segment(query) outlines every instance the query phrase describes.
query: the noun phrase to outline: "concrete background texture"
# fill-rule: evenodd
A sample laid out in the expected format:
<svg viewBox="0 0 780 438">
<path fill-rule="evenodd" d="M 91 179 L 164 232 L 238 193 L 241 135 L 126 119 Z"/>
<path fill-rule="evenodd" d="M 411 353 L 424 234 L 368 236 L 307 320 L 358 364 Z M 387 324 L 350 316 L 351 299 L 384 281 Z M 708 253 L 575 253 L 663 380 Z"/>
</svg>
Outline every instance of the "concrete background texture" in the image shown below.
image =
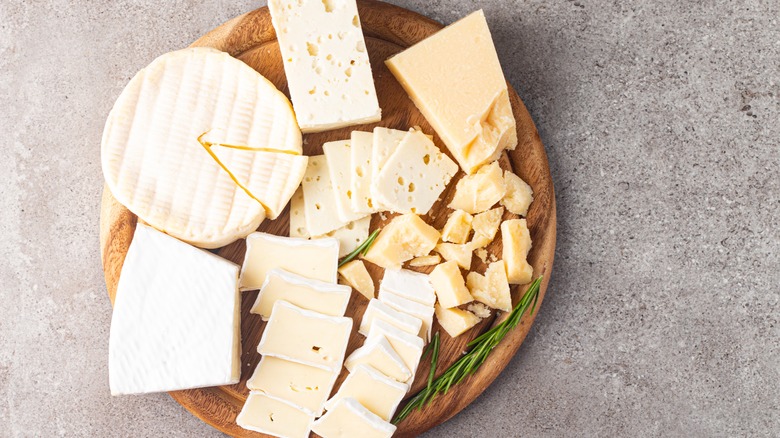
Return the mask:
<svg viewBox="0 0 780 438">
<path fill-rule="evenodd" d="M 553 277 L 544 306 L 523 347 L 497 381 L 467 409 L 426 436 L 539 437 L 588 436 L 780 436 L 780 2 L 773 0 L 509 0 L 400 0 L 394 2 L 447 24 L 478 8 L 484 8 L 507 77 L 530 110 L 548 151 L 558 202 L 558 243 Z M 249 1 L 127 1 L 3 0 L 0 4 L 0 127 L 2 131 L 0 176 L 0 436 L 164 436 L 168 437 L 221 436 L 163 394 L 112 398 L 108 391 L 107 350 L 111 310 L 104 286 L 99 256 L 98 223 L 102 178 L 98 150 L 104 120 L 114 100 L 134 73 L 160 54 L 183 47 L 216 25 L 263 4 Z"/>
</svg>

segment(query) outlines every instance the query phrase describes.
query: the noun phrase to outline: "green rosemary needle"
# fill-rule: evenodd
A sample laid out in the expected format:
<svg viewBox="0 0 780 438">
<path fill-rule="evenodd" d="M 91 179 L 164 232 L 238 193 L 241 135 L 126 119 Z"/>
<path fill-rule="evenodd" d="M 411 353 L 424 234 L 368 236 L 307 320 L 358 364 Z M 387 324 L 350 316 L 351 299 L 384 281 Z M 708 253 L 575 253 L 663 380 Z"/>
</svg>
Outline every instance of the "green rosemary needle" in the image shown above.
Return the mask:
<svg viewBox="0 0 780 438">
<path fill-rule="evenodd" d="M 496 347 L 509 331 L 517 326 L 525 313 L 530 307 L 530 314 L 534 313 L 538 299 L 542 278 L 540 275 L 529 287 L 518 303 L 513 309 L 505 320 L 468 343 L 467 347 L 471 349 L 461 357 L 437 378 L 432 379 L 435 370 L 433 365 L 427 386 L 409 400 L 405 406 L 400 410 L 392 422 L 397 424 L 407 417 L 414 409 L 421 409 L 427 404 L 431 402 L 437 394 L 446 394 L 452 386 L 457 384 L 469 375 L 473 374 L 485 361 L 492 350 Z M 438 341 L 437 343 L 435 355 L 438 356 Z"/>
<path fill-rule="evenodd" d="M 360 255 L 364 255 L 373 243 L 380 231 L 380 229 L 377 229 L 369 235 L 367 239 L 357 248 L 353 251 L 347 255 L 339 262 L 338 267 L 340 267 L 349 262 L 355 258 Z"/>
<path fill-rule="evenodd" d="M 437 332 L 433 337 L 430 344 L 426 348 L 425 352 L 423 354 L 423 359 L 431 351 L 431 364 L 428 378 L 427 387 L 428 391 L 432 387 L 435 375 L 435 371 L 437 366 L 439 354 L 440 342 L 440 332 Z"/>
</svg>

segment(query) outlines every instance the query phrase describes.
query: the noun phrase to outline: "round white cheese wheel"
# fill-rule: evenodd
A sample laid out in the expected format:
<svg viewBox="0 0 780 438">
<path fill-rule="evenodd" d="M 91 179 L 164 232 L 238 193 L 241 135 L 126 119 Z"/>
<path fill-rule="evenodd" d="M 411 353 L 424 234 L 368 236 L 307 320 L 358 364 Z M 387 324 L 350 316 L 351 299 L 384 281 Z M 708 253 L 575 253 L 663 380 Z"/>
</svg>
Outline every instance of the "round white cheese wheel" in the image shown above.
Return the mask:
<svg viewBox="0 0 780 438">
<path fill-rule="evenodd" d="M 203 248 L 217 248 L 243 237 L 256 230 L 265 217 L 276 218 L 301 182 L 308 158 L 301 155 L 301 135 L 290 102 L 273 84 L 246 64 L 221 51 L 208 48 L 190 48 L 162 55 L 136 74 L 118 98 L 107 120 L 102 141 L 102 166 L 107 185 L 117 200 L 148 224 L 177 238 Z M 240 147 L 211 145 L 212 155 L 198 139 L 205 133 L 211 142 Z"/>
</svg>

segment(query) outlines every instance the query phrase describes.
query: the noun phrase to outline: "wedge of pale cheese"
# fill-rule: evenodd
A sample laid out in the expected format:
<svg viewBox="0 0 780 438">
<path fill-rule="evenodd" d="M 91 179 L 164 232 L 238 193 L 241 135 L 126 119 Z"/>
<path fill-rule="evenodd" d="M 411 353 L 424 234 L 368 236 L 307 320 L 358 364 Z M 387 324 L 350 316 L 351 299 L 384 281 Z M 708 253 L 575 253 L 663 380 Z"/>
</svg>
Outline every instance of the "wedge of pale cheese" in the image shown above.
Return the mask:
<svg viewBox="0 0 780 438">
<path fill-rule="evenodd" d="M 351 145 L 350 140 L 328 142 L 323 145 L 323 150 L 325 155 L 333 190 L 335 194 L 336 206 L 336 212 L 340 220 L 346 223 L 357 220 L 370 214 L 371 213 L 359 213 L 353 210 L 351 200 L 353 196 L 351 185 L 351 176 L 352 172 L 351 163 Z"/>
<path fill-rule="evenodd" d="M 311 413 L 288 401 L 267 394 L 261 391 L 250 391 L 241 411 L 236 418 L 236 424 L 245 429 L 273 436 L 291 438 L 309 438 L 314 417 Z"/>
<path fill-rule="evenodd" d="M 110 332 L 109 347 L 109 382 L 112 395 L 171 391 L 238 383 L 240 376 L 240 302 L 237 285 L 238 266 L 211 253 L 198 249 L 143 224 L 138 224 L 126 256 L 118 284 Z"/>
<path fill-rule="evenodd" d="M 383 166 L 397 148 L 407 131 L 393 129 L 382 127 L 375 127 L 373 131 L 373 136 L 371 160 L 371 170 L 372 180 L 370 188 L 374 203 L 379 211 L 385 211 L 389 209 L 376 198 L 376 194 L 379 190 L 375 176 L 379 175 Z"/>
<path fill-rule="evenodd" d="M 366 217 L 350 222 L 342 227 L 324 234 L 325 235 L 313 237 L 311 239 L 334 238 L 339 242 L 339 258 L 344 257 L 356 249 L 368 239 L 371 217 L 366 215 Z"/>
<path fill-rule="evenodd" d="M 316 132 L 356 124 L 378 122 L 381 117 L 368 56 L 355 0 L 324 1 L 320 0 L 270 0 L 268 6 L 279 43 L 287 80 L 299 125 L 304 132 Z"/>
<path fill-rule="evenodd" d="M 348 222 L 339 218 L 335 188 L 329 172 L 326 155 L 310 156 L 308 166 L 302 182 L 304 206 L 304 213 L 306 228 L 310 235 L 318 236 L 346 226 Z"/>
<path fill-rule="evenodd" d="M 316 416 L 322 415 L 323 407 L 331 392 L 339 373 L 338 371 L 326 370 L 270 356 L 263 356 L 250 379 L 246 383 L 247 388 L 252 391 L 262 391 L 270 395 L 290 402 Z"/>
<path fill-rule="evenodd" d="M 418 108 L 433 127 L 466 173 L 472 173 L 482 164 L 495 160 L 504 149 L 514 149 L 517 143 L 517 133 L 506 83 L 484 14 L 479 10 L 441 30 L 435 34 L 387 60 L 386 65 L 405 89 Z"/>
<path fill-rule="evenodd" d="M 223 52 L 207 48 L 190 48 L 162 55 L 135 75 L 120 95 L 106 121 L 101 148 L 102 167 L 107 185 L 114 197 L 149 225 L 196 246 L 211 248 L 223 246 L 254 231 L 266 216 L 275 217 L 287 203 L 294 190 L 300 164 L 306 158 L 289 156 L 301 154 L 301 135 L 289 102 L 270 82 L 247 65 Z M 223 167 L 210 155 L 208 149 L 198 141 L 200 135 L 219 127 L 225 143 L 281 152 L 285 157 L 273 152 L 257 153 L 220 150 Z M 225 169 L 241 176 L 249 190 L 242 189 Z"/>
<path fill-rule="evenodd" d="M 271 315 L 274 305 L 280 299 L 302 308 L 332 316 L 344 316 L 351 294 L 351 287 L 307 278 L 275 267 L 269 271 L 250 312 L 261 316 L 263 320 L 268 320 Z"/>
</svg>

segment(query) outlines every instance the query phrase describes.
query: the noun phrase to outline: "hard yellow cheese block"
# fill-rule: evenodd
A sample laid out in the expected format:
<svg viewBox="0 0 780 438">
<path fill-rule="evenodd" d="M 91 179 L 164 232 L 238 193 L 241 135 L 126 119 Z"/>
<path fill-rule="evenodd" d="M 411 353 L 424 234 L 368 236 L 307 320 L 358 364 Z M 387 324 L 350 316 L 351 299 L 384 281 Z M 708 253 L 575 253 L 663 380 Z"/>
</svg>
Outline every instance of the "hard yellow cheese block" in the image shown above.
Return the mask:
<svg viewBox="0 0 780 438">
<path fill-rule="evenodd" d="M 445 308 L 437 304 L 435 308 L 435 313 L 438 321 L 442 328 L 453 338 L 460 335 L 478 323 L 481 319 L 476 315 L 468 311 L 460 309 L 456 307 L 450 308 Z"/>
<path fill-rule="evenodd" d="M 506 273 L 503 261 L 498 261 L 490 264 L 484 276 L 476 272 L 470 272 L 467 277 L 466 283 L 470 293 L 474 299 L 492 308 L 508 312 L 512 310 L 512 303 L 510 290 Z"/>
<path fill-rule="evenodd" d="M 462 269 L 470 269 L 473 249 L 471 244 L 440 243 L 434 248 L 446 261 L 455 261 Z"/>
<path fill-rule="evenodd" d="M 309 437 L 314 416 L 294 404 L 258 391 L 251 391 L 241 411 L 236 419 L 236 424 L 245 429 L 274 436 L 293 438 L 305 438 Z"/>
<path fill-rule="evenodd" d="M 457 264 L 453 261 L 449 261 L 436 266 L 433 271 L 429 274 L 430 280 L 435 290 L 440 305 L 445 308 L 450 308 L 465 304 L 473 300 L 466 286 Z"/>
<path fill-rule="evenodd" d="M 479 10 L 387 60 L 386 64 L 420 110 L 442 139 L 465 172 L 472 173 L 482 164 L 495 160 L 504 149 L 513 149 L 517 143 L 517 135 L 506 83 L 483 12 Z"/>
<path fill-rule="evenodd" d="M 450 215 L 441 233 L 443 241 L 459 244 L 466 243 L 471 232 L 473 216 L 470 214 L 462 210 L 455 210 Z"/>
<path fill-rule="evenodd" d="M 517 175 L 507 170 L 504 173 L 504 178 L 506 189 L 506 193 L 500 203 L 509 211 L 522 216 L 526 216 L 529 207 L 533 200 L 533 191 L 531 187 Z"/>
<path fill-rule="evenodd" d="M 506 267 L 508 282 L 511 284 L 524 284 L 531 281 L 533 273 L 533 269 L 527 261 L 527 255 L 531 248 L 532 244 L 529 230 L 525 219 L 515 219 L 504 221 L 501 225 L 501 230 L 503 242 L 503 261 Z"/>
<path fill-rule="evenodd" d="M 504 207 L 498 207 L 476 215 L 472 223 L 474 230 L 474 235 L 471 242 L 473 248 L 481 248 L 493 241 L 500 225 L 504 211 Z"/>
<path fill-rule="evenodd" d="M 368 261 L 387 269 L 399 270 L 403 263 L 415 257 L 429 254 L 434 248 L 440 237 L 440 233 L 434 228 L 427 224 L 416 214 L 406 214 L 396 217 L 384 227 L 364 257 Z"/>
<path fill-rule="evenodd" d="M 482 167 L 475 174 L 465 176 L 457 182 L 455 195 L 448 206 L 453 209 L 460 209 L 472 214 L 480 213 L 489 209 L 504 197 L 506 190 L 502 171 L 497 161 Z"/>
<path fill-rule="evenodd" d="M 366 268 L 362 260 L 354 260 L 345 264 L 338 269 L 338 271 L 344 281 L 348 285 L 356 290 L 368 299 L 370 300 L 374 297 L 375 289 L 373 280 Z"/>
<path fill-rule="evenodd" d="M 332 389 L 339 371 L 326 370 L 270 356 L 263 356 L 250 379 L 246 383 L 248 389 L 252 391 L 262 391 L 270 395 L 290 402 L 316 416 L 322 415 L 323 407 Z"/>
</svg>

